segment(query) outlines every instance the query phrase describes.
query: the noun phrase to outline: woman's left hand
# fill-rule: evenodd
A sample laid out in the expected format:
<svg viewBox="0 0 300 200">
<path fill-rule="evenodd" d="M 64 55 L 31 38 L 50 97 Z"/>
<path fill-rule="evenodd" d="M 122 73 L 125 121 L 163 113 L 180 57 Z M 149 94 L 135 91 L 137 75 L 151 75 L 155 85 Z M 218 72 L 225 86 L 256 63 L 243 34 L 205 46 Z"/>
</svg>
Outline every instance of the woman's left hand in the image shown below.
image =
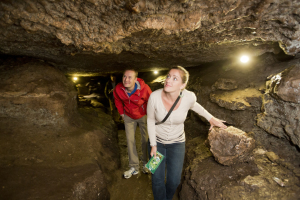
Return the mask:
<svg viewBox="0 0 300 200">
<path fill-rule="evenodd" d="M 225 129 L 228 127 L 224 124 L 223 123 L 223 122 L 227 122 L 226 121 L 218 119 L 214 117 L 212 117 L 209 121 L 209 122 L 211 125 L 209 130 L 210 130 L 215 126 Z"/>
</svg>

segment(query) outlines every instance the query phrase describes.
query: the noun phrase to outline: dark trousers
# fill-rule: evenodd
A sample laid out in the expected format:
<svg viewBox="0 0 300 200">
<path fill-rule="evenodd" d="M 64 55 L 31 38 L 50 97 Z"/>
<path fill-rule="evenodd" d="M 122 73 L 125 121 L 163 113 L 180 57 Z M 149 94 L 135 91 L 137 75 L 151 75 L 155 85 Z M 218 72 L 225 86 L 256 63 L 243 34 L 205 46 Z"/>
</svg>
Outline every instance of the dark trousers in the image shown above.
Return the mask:
<svg viewBox="0 0 300 200">
<path fill-rule="evenodd" d="M 152 185 L 153 195 L 155 200 L 172 200 L 177 188 L 180 183 L 182 170 L 183 166 L 185 151 L 185 142 L 181 143 L 165 144 L 157 143 L 157 151 L 161 153 L 161 154 L 165 156 L 163 160 L 160 165 L 152 176 Z M 148 141 L 148 152 L 152 152 L 151 151 L 150 143 Z M 165 181 L 165 170 L 166 172 L 166 184 Z"/>
</svg>

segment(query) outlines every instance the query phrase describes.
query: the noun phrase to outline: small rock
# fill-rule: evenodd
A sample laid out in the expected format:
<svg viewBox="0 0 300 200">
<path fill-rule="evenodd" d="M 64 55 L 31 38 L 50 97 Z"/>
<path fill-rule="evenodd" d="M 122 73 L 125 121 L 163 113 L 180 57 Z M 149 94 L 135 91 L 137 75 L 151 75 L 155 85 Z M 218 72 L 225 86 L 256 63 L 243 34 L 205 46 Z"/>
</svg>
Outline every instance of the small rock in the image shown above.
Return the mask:
<svg viewBox="0 0 300 200">
<path fill-rule="evenodd" d="M 255 150 L 254 153 L 257 154 L 263 155 L 266 154 L 266 151 L 262 149 L 259 148 Z"/>
<path fill-rule="evenodd" d="M 250 160 L 250 155 L 255 147 L 255 139 L 251 138 L 243 131 L 231 126 L 226 129 L 215 128 L 211 130 L 208 136 L 208 139 L 211 147 L 210 150 L 214 156 L 216 161 L 224 165 L 231 165 L 240 162 L 244 162 Z"/>
<path fill-rule="evenodd" d="M 232 90 L 237 88 L 238 87 L 236 81 L 232 79 L 225 79 L 221 78 L 219 79 L 218 79 L 212 87 L 213 89 L 226 90 Z"/>
<path fill-rule="evenodd" d="M 271 178 L 278 184 L 282 187 L 284 187 L 285 186 L 283 181 L 280 179 L 276 177 Z"/>
<path fill-rule="evenodd" d="M 277 155 L 273 152 L 267 152 L 266 155 L 270 161 L 274 162 L 279 159 L 278 155 Z"/>
</svg>

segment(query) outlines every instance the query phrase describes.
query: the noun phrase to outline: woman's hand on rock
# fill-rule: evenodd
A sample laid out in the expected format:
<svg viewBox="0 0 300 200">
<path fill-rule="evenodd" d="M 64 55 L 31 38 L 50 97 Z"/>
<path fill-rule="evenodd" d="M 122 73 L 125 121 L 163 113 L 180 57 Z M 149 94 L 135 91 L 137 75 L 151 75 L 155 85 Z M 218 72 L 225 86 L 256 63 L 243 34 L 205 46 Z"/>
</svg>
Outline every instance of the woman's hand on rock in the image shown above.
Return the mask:
<svg viewBox="0 0 300 200">
<path fill-rule="evenodd" d="M 212 117 L 209 121 L 209 122 L 211 125 L 209 130 L 210 130 L 215 126 L 225 129 L 228 127 L 224 124 L 222 123 L 226 122 L 226 121 L 218 119 L 214 117 Z"/>
</svg>

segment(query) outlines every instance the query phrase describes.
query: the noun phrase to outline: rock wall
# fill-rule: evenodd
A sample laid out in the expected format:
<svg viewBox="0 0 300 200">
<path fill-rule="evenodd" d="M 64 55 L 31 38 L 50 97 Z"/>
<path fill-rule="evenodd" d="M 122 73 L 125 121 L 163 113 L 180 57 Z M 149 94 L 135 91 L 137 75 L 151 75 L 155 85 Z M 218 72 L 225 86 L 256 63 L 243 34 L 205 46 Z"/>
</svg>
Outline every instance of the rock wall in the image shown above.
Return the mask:
<svg viewBox="0 0 300 200">
<path fill-rule="evenodd" d="M 269 133 L 276 136 L 280 138 L 284 138 L 290 141 L 294 144 L 300 147 L 300 125 L 299 121 L 300 113 L 300 97 L 299 93 L 300 89 L 300 66 L 297 62 L 297 64 L 290 66 L 288 65 L 289 68 L 278 74 L 271 76 L 269 80 L 266 85 L 267 89 L 263 99 L 263 113 L 259 114 L 257 121 L 258 126 L 262 128 Z"/>
<path fill-rule="evenodd" d="M 77 108 L 76 91 L 71 81 L 67 79 L 62 72 L 42 62 L 34 60 L 27 61 L 23 60 L 15 61 L 0 66 L 0 75 L 2 82 L 0 89 L 0 181 L 1 186 L 0 199 L 110 199 L 108 187 L 114 180 L 114 173 L 120 166 L 119 153 L 117 139 L 117 128 L 111 117 L 103 112 L 101 108 Z"/>
<path fill-rule="evenodd" d="M 0 113 L 0 117 L 7 118 L 21 119 L 31 124 L 39 126 L 52 126 L 59 127 L 68 124 L 69 122 L 76 113 L 77 107 L 77 93 L 74 89 L 74 87 L 70 81 L 58 70 L 42 62 L 30 62 L 23 60 L 25 64 L 7 64 L 6 66 L 2 66 L 2 70 L 0 76 L 2 83 L 0 87 L 0 102 L 1 106 Z"/>
</svg>

